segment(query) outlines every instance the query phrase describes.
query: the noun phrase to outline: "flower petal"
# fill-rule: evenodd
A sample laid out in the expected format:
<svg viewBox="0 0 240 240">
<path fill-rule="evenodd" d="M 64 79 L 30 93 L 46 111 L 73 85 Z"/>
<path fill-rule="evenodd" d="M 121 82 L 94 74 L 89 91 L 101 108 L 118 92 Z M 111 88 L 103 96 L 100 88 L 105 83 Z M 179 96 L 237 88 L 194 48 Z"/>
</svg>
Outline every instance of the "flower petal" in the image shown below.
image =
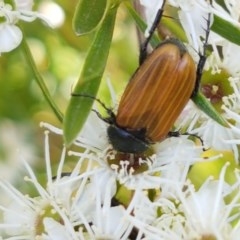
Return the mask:
<svg viewBox="0 0 240 240">
<path fill-rule="evenodd" d="M 4 52 L 8 52 L 14 49 L 21 43 L 22 37 L 22 33 L 18 27 L 14 25 L 11 25 L 4 23 L 0 25 L 0 37 L 1 35 L 0 42 L 0 53 Z"/>
<path fill-rule="evenodd" d="M 16 8 L 16 9 L 21 10 L 26 10 L 31 11 L 32 9 L 33 4 L 33 0 L 15 0 Z"/>
</svg>

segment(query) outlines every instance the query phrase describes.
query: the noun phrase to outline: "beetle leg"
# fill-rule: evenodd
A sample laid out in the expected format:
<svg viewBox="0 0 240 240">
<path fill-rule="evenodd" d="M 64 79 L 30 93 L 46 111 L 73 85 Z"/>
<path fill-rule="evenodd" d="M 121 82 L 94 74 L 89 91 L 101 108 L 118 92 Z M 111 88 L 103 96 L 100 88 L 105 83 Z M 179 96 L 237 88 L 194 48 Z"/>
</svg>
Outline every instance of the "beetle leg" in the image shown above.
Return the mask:
<svg viewBox="0 0 240 240">
<path fill-rule="evenodd" d="M 179 137 L 181 135 L 179 131 L 172 131 L 168 132 L 168 137 Z"/>
<path fill-rule="evenodd" d="M 111 116 L 106 118 L 107 117 L 103 117 L 97 110 L 93 109 L 91 110 L 95 113 L 97 113 L 95 114 L 99 117 L 98 118 L 109 124 L 111 124 L 115 123 L 115 114 L 113 119 Z"/>
<path fill-rule="evenodd" d="M 158 10 L 152 25 L 150 29 L 149 30 L 148 36 L 145 40 L 141 45 L 140 48 L 139 65 L 141 65 L 143 63 L 147 56 L 147 48 L 149 41 L 150 41 L 153 34 L 157 27 L 159 22 L 160 22 L 164 9 L 163 9 L 166 2 L 166 0 L 163 0 L 163 2 L 161 8 Z"/>
<path fill-rule="evenodd" d="M 200 85 L 201 79 L 203 72 L 204 66 L 207 58 L 206 53 L 210 31 L 210 23 L 211 13 L 209 13 L 207 19 L 205 19 L 207 23 L 207 28 L 205 30 L 206 33 L 205 38 L 203 45 L 203 50 L 201 54 L 199 51 L 199 61 L 197 66 L 196 75 L 196 81 L 194 89 L 191 97 L 195 96 L 198 93 Z M 211 2 L 210 3 L 211 5 Z"/>
<path fill-rule="evenodd" d="M 195 134 L 190 133 L 186 132 L 185 133 L 181 133 L 178 131 L 171 131 L 169 132 L 167 137 L 179 137 L 181 135 L 185 135 L 193 137 L 199 139 L 199 142 L 200 140 L 202 146 L 204 146 L 204 142 L 202 138 Z M 208 149 L 203 148 L 203 151 L 205 151 Z"/>
</svg>

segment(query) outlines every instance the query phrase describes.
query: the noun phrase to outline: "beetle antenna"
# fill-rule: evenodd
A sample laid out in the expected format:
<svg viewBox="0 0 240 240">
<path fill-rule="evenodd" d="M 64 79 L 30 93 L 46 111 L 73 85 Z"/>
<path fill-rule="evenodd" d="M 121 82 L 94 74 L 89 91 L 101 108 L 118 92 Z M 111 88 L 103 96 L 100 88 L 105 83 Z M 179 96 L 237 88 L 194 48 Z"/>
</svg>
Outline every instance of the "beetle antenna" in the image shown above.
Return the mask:
<svg viewBox="0 0 240 240">
<path fill-rule="evenodd" d="M 97 110 L 93 109 L 91 110 L 96 113 L 99 118 L 106 122 L 110 124 L 115 121 L 115 117 L 116 119 L 114 112 L 113 113 L 112 109 L 108 108 L 101 100 L 93 96 L 86 94 L 82 94 L 72 93 L 71 96 L 78 97 L 84 97 L 92 99 L 98 102 L 106 111 L 109 116 L 108 118 L 104 118 Z"/>
<path fill-rule="evenodd" d="M 197 67 L 196 75 L 196 79 L 195 88 L 194 89 L 191 97 L 195 96 L 198 92 L 200 85 L 201 79 L 203 72 L 204 66 L 207 58 L 206 54 L 206 50 L 208 45 L 208 41 L 210 32 L 210 23 L 211 15 L 212 15 L 209 11 L 207 19 L 205 17 L 206 23 L 207 21 L 207 26 L 205 30 L 205 38 L 203 44 L 203 48 L 202 52 L 203 53 L 199 52 L 199 61 Z M 212 5 L 212 1 L 210 1 L 210 5 Z"/>
<path fill-rule="evenodd" d="M 166 1 L 167 0 L 163 0 L 163 2 L 161 8 L 159 9 L 158 10 L 152 25 L 150 29 L 149 28 L 148 36 L 140 47 L 140 51 L 139 62 L 140 66 L 143 63 L 147 56 L 147 47 L 151 39 L 153 34 L 157 27 L 163 15 L 164 8 Z"/>
</svg>

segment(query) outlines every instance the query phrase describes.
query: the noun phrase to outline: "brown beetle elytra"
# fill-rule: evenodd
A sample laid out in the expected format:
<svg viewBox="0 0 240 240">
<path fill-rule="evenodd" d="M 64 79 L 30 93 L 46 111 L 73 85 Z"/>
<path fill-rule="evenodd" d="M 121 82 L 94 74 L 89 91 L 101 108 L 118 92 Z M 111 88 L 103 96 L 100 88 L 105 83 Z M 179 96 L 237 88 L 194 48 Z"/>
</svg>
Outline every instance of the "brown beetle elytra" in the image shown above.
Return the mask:
<svg viewBox="0 0 240 240">
<path fill-rule="evenodd" d="M 186 50 L 184 45 L 176 39 L 171 39 L 164 42 L 150 54 L 147 58 L 135 73 L 126 88 L 121 99 L 116 116 L 116 121 L 117 125 L 129 130 L 145 129 L 145 136 L 148 142 L 156 142 L 165 138 L 176 120 L 189 100 L 195 87 L 196 77 L 196 69 L 195 64 L 192 58 Z"/>
</svg>

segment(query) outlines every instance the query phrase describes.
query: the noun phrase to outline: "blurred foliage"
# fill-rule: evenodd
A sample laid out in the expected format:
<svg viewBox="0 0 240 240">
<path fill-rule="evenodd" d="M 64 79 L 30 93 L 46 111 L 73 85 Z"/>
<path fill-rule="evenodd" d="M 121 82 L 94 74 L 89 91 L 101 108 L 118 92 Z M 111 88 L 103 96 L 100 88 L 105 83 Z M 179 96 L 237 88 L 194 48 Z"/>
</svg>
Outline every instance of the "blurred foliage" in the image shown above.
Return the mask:
<svg viewBox="0 0 240 240">
<path fill-rule="evenodd" d="M 39 71 L 43 77 L 49 90 L 60 109 L 64 113 L 69 100 L 72 88 L 79 76 L 89 45 L 92 40 L 93 34 L 85 36 L 77 37 L 72 28 L 72 20 L 77 3 L 76 0 L 68 1 L 60 0 L 55 2 L 63 9 L 65 15 L 65 19 L 62 25 L 58 28 L 52 29 L 45 25 L 41 20 L 37 20 L 31 23 L 20 23 L 23 29 Z M 34 151 L 33 160 L 40 169 L 44 167 L 43 152 L 43 130 L 38 126 L 41 121 L 47 122 L 59 127 L 62 127 L 54 115 L 44 98 L 34 79 L 29 67 L 26 62 L 20 46 L 12 52 L 3 54 L 0 58 L 0 126 L 4 128 L 4 123 L 10 121 L 14 126 L 22 126 L 26 130 L 25 144 L 33 147 Z M 114 35 L 107 66 L 100 89 L 98 97 L 102 99 L 107 105 L 111 105 L 109 93 L 106 82 L 109 77 L 118 95 L 123 91 L 125 85 L 136 68 L 138 63 L 138 48 L 135 27 L 131 18 L 124 7 L 121 7 L 118 12 Z M 52 160 L 59 161 L 62 147 L 62 136 L 57 136 L 51 133 L 50 138 Z M 7 160 L 8 155 L 5 151 L 3 142 L 0 142 L 0 160 Z M 35 11 L 39 9 L 44 1 L 36 1 L 34 7 Z M 19 132 L 17 127 L 15 137 L 22 141 L 20 135 L 24 132 Z M 17 147 L 13 146 L 15 148 L 10 151 L 15 151 Z M 34 148 L 39 145 L 39 149 Z M 18 164 L 18 158 L 15 163 Z"/>
</svg>

